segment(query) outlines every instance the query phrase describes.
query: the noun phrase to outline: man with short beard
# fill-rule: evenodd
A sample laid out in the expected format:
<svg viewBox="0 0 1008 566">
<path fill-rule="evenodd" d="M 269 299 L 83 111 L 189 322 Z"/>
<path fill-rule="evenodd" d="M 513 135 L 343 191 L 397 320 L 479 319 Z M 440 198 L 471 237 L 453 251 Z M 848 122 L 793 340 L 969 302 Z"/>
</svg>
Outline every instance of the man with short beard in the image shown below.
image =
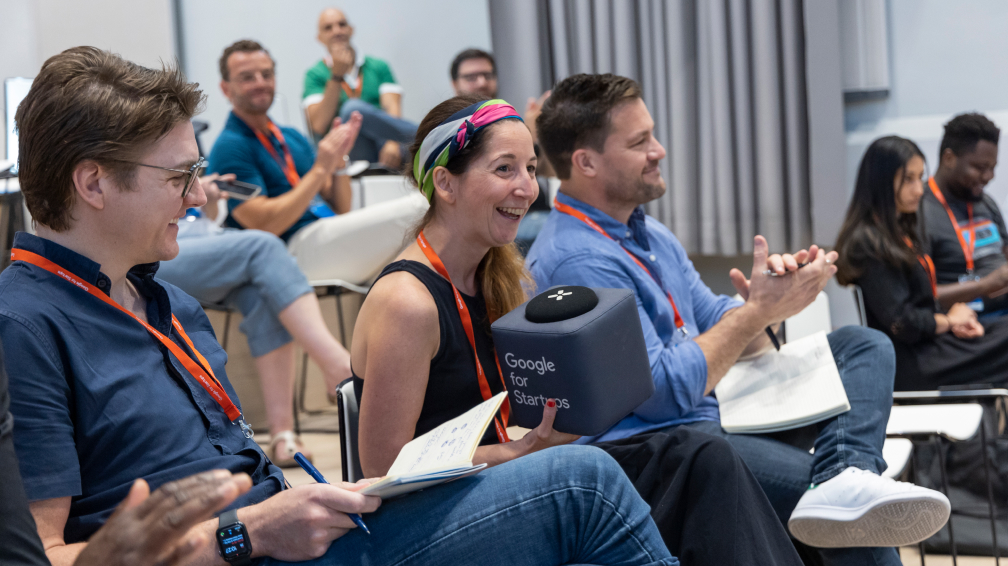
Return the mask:
<svg viewBox="0 0 1008 566">
<path fill-rule="evenodd" d="M 998 155 L 999 128 L 982 114 L 968 113 L 956 116 L 946 124 L 940 148 L 938 168 L 933 177 L 928 179 L 919 210 L 919 222 L 922 239 L 929 247 L 935 267 L 939 300 L 945 309 L 958 302 L 968 303 L 982 317 L 995 317 L 1008 313 L 1008 248 L 1005 241 L 1006 227 L 1001 213 L 993 198 L 984 192 L 984 187 L 993 179 Z"/>
<path fill-rule="evenodd" d="M 676 504 L 664 496 L 683 464 L 668 458 L 675 434 L 685 428 L 728 440 L 752 472 L 777 515 L 795 538 L 818 550 L 825 564 L 900 566 L 895 547 L 914 543 L 936 532 L 949 517 L 949 502 L 941 493 L 880 477 L 886 466 L 881 453 L 892 400 L 895 358 L 891 341 L 881 332 L 861 327 L 845 327 L 827 336 L 851 409 L 814 425 L 814 455 L 809 453 L 812 443 L 799 447 L 757 434 L 729 434 L 722 429 L 714 388 L 738 359 L 771 347 L 764 329 L 800 312 L 813 301 L 835 271 L 836 253 L 812 247 L 793 254 L 769 255 L 766 239 L 755 235 L 751 279 L 735 268 L 729 276 L 745 302 L 713 293 L 700 278 L 680 243 L 667 227 L 644 213 L 643 205 L 662 196 L 666 191 L 659 164 L 666 151 L 654 136 L 654 124 L 637 83 L 628 78 L 608 75 L 575 75 L 556 84 L 538 119 L 540 142 L 562 181 L 554 208 L 526 259 L 539 290 L 559 284 L 634 290 L 655 386 L 654 395 L 605 433 L 578 441 L 593 443 L 614 456 L 653 510 L 652 514 L 671 551 L 682 557 L 721 553 L 720 564 L 733 560 L 720 535 L 700 534 L 700 541 L 675 537 L 683 525 L 705 520 L 708 534 L 725 520 L 715 509 L 710 517 L 678 517 L 668 511 Z M 744 518 L 735 517 L 736 542 L 768 535 L 753 535 L 754 525 L 738 525 Z"/>
</svg>

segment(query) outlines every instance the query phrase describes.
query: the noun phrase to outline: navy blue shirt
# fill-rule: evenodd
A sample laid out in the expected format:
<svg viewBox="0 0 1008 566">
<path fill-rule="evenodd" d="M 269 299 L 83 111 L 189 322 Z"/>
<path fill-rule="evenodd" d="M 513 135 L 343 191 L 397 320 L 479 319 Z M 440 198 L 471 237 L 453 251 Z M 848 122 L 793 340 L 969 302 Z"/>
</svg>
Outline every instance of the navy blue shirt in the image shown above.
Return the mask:
<svg viewBox="0 0 1008 566">
<path fill-rule="evenodd" d="M 64 536 L 67 543 L 82 542 L 103 524 L 137 478 L 144 478 L 152 488 L 202 471 L 221 468 L 249 474 L 255 486 L 231 505 L 238 508 L 262 501 L 283 489 L 282 471 L 271 464 L 253 440 L 245 438 L 239 426 L 232 424 L 220 406 L 166 349 L 136 320 L 59 277 L 34 265 L 17 260 L 0 274 L 0 340 L 7 355 L 4 363 L 10 380 L 11 411 L 14 416 L 14 443 L 29 500 L 73 497 Z M 135 266 L 127 276 L 147 302 L 147 321 L 189 353 L 187 345 L 172 328 L 171 314 L 176 316 L 235 404 L 239 401 L 225 373 L 226 356 L 198 302 L 172 285 L 154 278 L 159 263 Z M 111 283 L 97 263 L 51 241 L 18 232 L 13 245 L 51 260 L 107 294 Z"/>
<path fill-rule="evenodd" d="M 277 197 L 293 189 L 279 163 L 262 144 L 249 126 L 231 112 L 224 128 L 215 142 L 208 158 L 208 171 L 223 174 L 233 173 L 239 181 L 250 183 L 262 187 L 264 197 Z M 293 128 L 280 126 L 280 129 L 294 161 L 296 170 L 302 178 L 313 166 L 315 159 L 314 151 L 308 140 Z M 320 218 L 309 207 L 297 222 L 280 237 L 286 241 L 299 229 Z M 279 141 L 270 133 L 269 138 L 279 159 L 283 159 L 284 154 Z M 225 227 L 244 228 L 229 214 L 225 221 Z M 245 201 L 229 198 L 228 207 L 231 212 Z"/>
</svg>

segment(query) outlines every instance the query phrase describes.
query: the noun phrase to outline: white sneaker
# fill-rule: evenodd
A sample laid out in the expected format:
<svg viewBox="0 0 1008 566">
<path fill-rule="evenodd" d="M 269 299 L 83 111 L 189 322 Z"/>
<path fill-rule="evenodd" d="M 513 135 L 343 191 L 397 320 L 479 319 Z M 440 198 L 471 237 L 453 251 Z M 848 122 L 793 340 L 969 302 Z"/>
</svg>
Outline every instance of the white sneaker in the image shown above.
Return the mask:
<svg viewBox="0 0 1008 566">
<path fill-rule="evenodd" d="M 847 547 L 893 547 L 914 544 L 929 537 L 943 527 L 950 515 L 950 503 L 946 496 L 936 491 L 882 477 L 874 473 L 853 467 L 849 467 L 837 476 L 821 484 L 812 484 L 799 501 L 788 522 L 788 527 L 793 537 L 810 546 L 824 548 Z"/>
</svg>

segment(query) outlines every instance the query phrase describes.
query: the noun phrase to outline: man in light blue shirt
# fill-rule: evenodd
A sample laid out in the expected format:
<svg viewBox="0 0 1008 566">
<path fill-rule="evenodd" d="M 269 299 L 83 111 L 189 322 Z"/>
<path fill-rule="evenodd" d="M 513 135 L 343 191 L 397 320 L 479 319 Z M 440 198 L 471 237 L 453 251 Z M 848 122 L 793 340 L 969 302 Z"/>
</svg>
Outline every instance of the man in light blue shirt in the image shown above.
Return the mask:
<svg viewBox="0 0 1008 566">
<path fill-rule="evenodd" d="M 835 271 L 836 254 L 813 247 L 797 253 L 769 256 L 766 239 L 756 235 L 751 280 L 735 268 L 730 275 L 745 303 L 714 294 L 700 278 L 676 237 L 657 220 L 646 215 L 641 205 L 663 196 L 666 188 L 658 166 L 666 151 L 653 136 L 654 124 L 635 81 L 612 75 L 577 75 L 557 83 L 537 122 L 541 145 L 562 182 L 555 206 L 526 259 L 539 290 L 559 284 L 634 290 L 655 384 L 655 394 L 616 426 L 589 441 L 597 443 L 626 465 L 621 459 L 628 443 L 642 443 L 679 425 L 727 438 L 753 472 L 783 523 L 787 524 L 793 537 L 820 549 L 826 564 L 901 564 L 893 547 L 917 542 L 939 529 L 948 517 L 948 501 L 940 493 L 879 477 L 885 466 L 881 451 L 891 404 L 895 361 L 892 345 L 881 333 L 853 326 L 831 333 L 828 339 L 851 405 L 851 411 L 816 424 L 815 453 L 764 436 L 727 434 L 721 427 L 718 404 L 711 391 L 740 356 L 770 347 L 764 328 L 792 316 L 811 303 Z M 894 510 L 908 504 L 922 510 L 903 519 Z"/>
</svg>

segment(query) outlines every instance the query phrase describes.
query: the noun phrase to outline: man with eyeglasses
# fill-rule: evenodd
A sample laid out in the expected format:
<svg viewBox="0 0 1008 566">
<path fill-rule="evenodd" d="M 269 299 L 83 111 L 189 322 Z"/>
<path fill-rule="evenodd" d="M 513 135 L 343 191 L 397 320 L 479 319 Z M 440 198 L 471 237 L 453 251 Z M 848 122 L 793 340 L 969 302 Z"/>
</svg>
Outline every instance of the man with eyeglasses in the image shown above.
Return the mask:
<svg viewBox="0 0 1008 566">
<path fill-rule="evenodd" d="M 349 156 L 354 160 L 366 160 L 373 163 L 379 162 L 390 169 L 397 170 L 402 167 L 405 148 L 415 135 L 417 125 L 402 119 L 401 104 L 403 89 L 396 81 L 388 63 L 380 59 L 362 54 L 350 43 L 354 30 L 341 10 L 327 7 L 319 16 L 317 40 L 326 48 L 326 56 L 306 72 L 302 102 L 311 132 L 319 138 L 329 131 L 334 118 L 338 116 L 345 122 L 354 111 L 363 115 L 363 121 L 359 137 Z"/>
</svg>

